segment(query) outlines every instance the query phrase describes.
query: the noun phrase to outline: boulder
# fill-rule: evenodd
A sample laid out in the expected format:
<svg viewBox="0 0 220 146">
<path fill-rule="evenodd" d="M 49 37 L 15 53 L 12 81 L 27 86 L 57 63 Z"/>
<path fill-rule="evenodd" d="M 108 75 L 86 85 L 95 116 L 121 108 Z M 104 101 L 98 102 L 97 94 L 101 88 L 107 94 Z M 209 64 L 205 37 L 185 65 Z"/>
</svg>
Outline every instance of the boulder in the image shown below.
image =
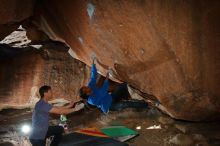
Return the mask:
<svg viewBox="0 0 220 146">
<path fill-rule="evenodd" d="M 1 40 L 12 32 L 18 28 L 19 24 L 20 23 L 25 20 L 32 16 L 34 9 L 35 0 L 18 0 L 20 1 L 14 0 L 1 0 L 0 3 L 0 40 Z"/>
<path fill-rule="evenodd" d="M 39 2 L 36 11 L 36 25 L 48 35 L 52 39 L 65 42 L 70 46 L 74 53 L 74 57 L 84 62 L 88 65 L 91 65 L 90 54 L 95 53 L 100 63 L 97 67 L 103 75 L 109 67 L 113 68 L 114 73 L 112 79 L 128 82 L 131 85 L 142 92 L 152 95 L 157 98 L 173 118 L 196 121 L 203 120 L 211 120 L 215 118 L 219 118 L 220 108 L 220 92 L 219 88 L 220 80 L 220 59 L 219 55 L 220 51 L 218 47 L 220 44 L 219 38 L 220 30 L 220 11 L 219 9 L 220 1 L 211 1 L 207 0 L 201 1 L 190 1 L 138 0 L 117 1 L 113 0 L 105 1 L 100 0 L 92 1 L 91 0 L 85 1 L 78 0 L 70 1 L 65 1 L 54 0 L 52 4 L 50 0 L 46 0 Z"/>
<path fill-rule="evenodd" d="M 89 68 L 86 67 L 86 65 L 79 61 L 72 58 L 68 53 L 68 48 L 61 43 L 50 42 L 43 45 L 40 49 L 36 49 L 32 47 L 26 48 L 15 48 L 7 47 L 8 51 L 4 52 L 7 57 L 1 60 L 0 65 L 0 109 L 5 108 L 23 108 L 33 106 L 34 103 L 39 100 L 39 96 L 38 91 L 39 87 L 43 85 L 48 85 L 52 86 L 54 98 L 50 100 L 59 99 L 64 99 L 68 101 L 79 101 L 78 91 L 81 86 L 86 83 L 89 77 Z M 7 56 L 8 52 L 12 53 Z M 16 52 L 13 55 L 13 51 Z M 11 49 L 9 52 L 9 48 Z"/>
<path fill-rule="evenodd" d="M 194 143 L 190 136 L 183 134 L 178 134 L 176 135 L 168 141 L 171 143 L 179 146 L 190 146 Z"/>
<path fill-rule="evenodd" d="M 111 79 L 120 82 L 126 82 L 136 89 L 143 93 L 157 98 L 163 107 L 164 111 L 175 119 L 181 119 L 193 121 L 210 120 L 219 119 L 220 111 L 220 92 L 219 88 L 220 80 L 220 52 L 219 48 L 220 44 L 219 38 L 220 34 L 220 0 L 186 1 L 164 0 L 128 0 L 124 1 L 106 0 L 76 0 L 72 1 L 48 0 L 23 0 L 19 1 L 13 0 L 4 0 L 0 2 L 0 12 L 1 16 L 0 23 L 0 39 L 5 37 L 21 24 L 27 24 L 26 21 L 31 25 L 27 27 L 28 37 L 34 41 L 49 40 L 43 37 L 43 31 L 50 39 L 62 42 L 71 47 L 71 55 L 75 58 L 85 63 L 89 66 L 91 65 L 90 57 L 92 53 L 96 54 L 99 61 L 98 68 L 101 74 L 105 75 L 110 66 L 113 70 L 113 75 Z"/>
<path fill-rule="evenodd" d="M 178 124 L 173 125 L 179 130 L 184 133 L 188 133 L 189 131 L 189 130 L 186 125 Z M 199 136 L 197 135 L 195 135 L 195 140 L 198 136 L 199 139 Z"/>
</svg>

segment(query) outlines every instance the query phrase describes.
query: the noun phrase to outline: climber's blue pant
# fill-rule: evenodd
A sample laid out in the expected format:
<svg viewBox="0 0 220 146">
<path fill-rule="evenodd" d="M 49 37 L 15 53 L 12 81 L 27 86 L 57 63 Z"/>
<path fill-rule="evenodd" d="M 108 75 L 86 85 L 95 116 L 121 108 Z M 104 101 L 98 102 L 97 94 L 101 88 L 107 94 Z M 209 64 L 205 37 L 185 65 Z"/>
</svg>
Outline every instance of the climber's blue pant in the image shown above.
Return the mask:
<svg viewBox="0 0 220 146">
<path fill-rule="evenodd" d="M 114 111 L 118 111 L 122 110 L 126 108 L 136 108 L 134 109 L 147 108 L 148 106 L 148 105 L 145 101 L 141 100 L 136 100 L 132 99 L 134 100 L 121 101 L 114 103 L 111 105 L 110 110 Z"/>
<path fill-rule="evenodd" d="M 126 108 L 147 108 L 148 106 L 148 105 L 145 101 L 141 100 L 137 100 L 131 99 L 133 100 L 128 100 L 129 95 L 127 87 L 127 84 L 125 83 L 118 85 L 113 91 L 111 95 L 112 97 L 112 104 L 110 108 L 110 110 L 117 111 L 119 111 Z M 126 100 L 123 100 L 124 99 Z"/>
</svg>

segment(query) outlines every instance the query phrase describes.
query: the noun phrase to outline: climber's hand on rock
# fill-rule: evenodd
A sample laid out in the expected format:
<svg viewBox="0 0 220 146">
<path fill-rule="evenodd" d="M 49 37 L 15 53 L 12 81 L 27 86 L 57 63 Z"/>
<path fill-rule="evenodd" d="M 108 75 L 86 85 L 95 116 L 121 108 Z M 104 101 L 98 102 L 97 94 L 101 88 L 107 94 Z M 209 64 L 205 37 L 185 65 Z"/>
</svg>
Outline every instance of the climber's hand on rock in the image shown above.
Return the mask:
<svg viewBox="0 0 220 146">
<path fill-rule="evenodd" d="M 92 53 L 91 56 L 92 63 L 94 64 L 96 60 L 96 54 L 94 53 Z"/>
<path fill-rule="evenodd" d="M 75 111 L 78 111 L 84 108 L 85 104 L 83 103 L 79 103 L 81 104 L 76 104 L 75 109 Z"/>
<path fill-rule="evenodd" d="M 73 102 L 75 101 L 70 102 L 69 106 L 70 104 L 73 109 L 76 105 L 83 103 L 82 102 L 82 100 L 78 100 L 78 101 Z"/>
</svg>

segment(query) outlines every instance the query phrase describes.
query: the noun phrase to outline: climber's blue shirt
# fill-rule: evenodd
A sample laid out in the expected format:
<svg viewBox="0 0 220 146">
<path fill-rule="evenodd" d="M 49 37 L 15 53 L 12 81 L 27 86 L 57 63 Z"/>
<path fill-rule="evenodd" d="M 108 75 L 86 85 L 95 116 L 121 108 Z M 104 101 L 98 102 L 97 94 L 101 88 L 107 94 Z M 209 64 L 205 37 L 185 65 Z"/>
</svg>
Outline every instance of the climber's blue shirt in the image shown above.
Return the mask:
<svg viewBox="0 0 220 146">
<path fill-rule="evenodd" d="M 96 86 L 97 71 L 96 66 L 97 65 L 93 64 L 91 70 L 91 77 L 89 82 L 88 85 L 92 90 L 92 95 L 90 96 L 89 97 L 87 102 L 92 105 L 94 105 L 101 109 L 104 113 L 106 113 L 108 112 L 110 107 L 112 103 L 112 99 L 111 95 L 108 94 L 108 90 L 109 84 L 108 78 L 107 80 L 106 78 L 102 86 L 98 88 Z"/>
</svg>

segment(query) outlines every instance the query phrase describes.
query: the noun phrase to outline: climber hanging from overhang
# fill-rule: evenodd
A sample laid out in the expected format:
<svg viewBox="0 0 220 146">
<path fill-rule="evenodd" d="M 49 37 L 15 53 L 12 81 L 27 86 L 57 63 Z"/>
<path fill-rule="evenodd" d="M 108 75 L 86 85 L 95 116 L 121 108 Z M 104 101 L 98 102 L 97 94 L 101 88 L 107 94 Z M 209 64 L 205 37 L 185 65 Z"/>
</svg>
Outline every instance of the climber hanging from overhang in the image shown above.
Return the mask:
<svg viewBox="0 0 220 146">
<path fill-rule="evenodd" d="M 79 94 L 80 96 L 85 102 L 88 106 L 95 106 L 101 109 L 103 113 L 108 113 L 109 110 L 121 110 L 125 108 L 146 108 L 148 107 L 146 102 L 145 101 L 135 100 L 128 100 L 129 95 L 127 87 L 127 83 L 124 83 L 117 85 L 111 93 L 108 92 L 109 84 L 109 75 L 112 75 L 112 71 L 113 70 L 109 69 L 106 75 L 106 77 L 102 86 L 97 88 L 96 84 L 97 74 L 97 70 L 95 62 L 99 62 L 97 59 L 95 54 L 94 53 L 91 57 L 92 61 L 91 75 L 90 80 L 87 86 L 84 86 L 80 88 Z"/>
</svg>

